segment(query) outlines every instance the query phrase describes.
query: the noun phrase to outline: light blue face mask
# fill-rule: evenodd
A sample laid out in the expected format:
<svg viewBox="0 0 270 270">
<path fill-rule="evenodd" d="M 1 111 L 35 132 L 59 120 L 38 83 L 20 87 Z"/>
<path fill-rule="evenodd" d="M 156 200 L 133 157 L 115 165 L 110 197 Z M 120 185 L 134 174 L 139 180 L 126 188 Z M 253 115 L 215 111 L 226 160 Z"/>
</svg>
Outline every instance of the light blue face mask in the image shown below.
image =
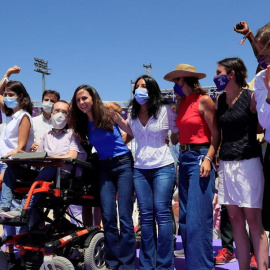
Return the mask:
<svg viewBox="0 0 270 270">
<path fill-rule="evenodd" d="M 135 91 L 134 97 L 139 104 L 142 105 L 146 103 L 147 102 L 149 98 L 148 94 L 148 90 L 145 88 L 137 88 Z"/>
<path fill-rule="evenodd" d="M 13 109 L 17 107 L 18 105 L 17 97 L 4 97 L 4 102 L 7 107 L 11 109 Z"/>
</svg>

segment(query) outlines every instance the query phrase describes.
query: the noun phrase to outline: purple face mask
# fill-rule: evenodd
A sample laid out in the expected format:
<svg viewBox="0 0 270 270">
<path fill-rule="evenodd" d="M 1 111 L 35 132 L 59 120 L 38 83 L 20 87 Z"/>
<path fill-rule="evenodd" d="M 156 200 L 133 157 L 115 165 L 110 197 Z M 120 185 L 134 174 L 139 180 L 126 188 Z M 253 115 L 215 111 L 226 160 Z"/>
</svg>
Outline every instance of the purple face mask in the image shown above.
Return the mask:
<svg viewBox="0 0 270 270">
<path fill-rule="evenodd" d="M 221 91 L 225 89 L 229 81 L 228 77 L 226 76 L 228 75 L 223 74 L 221 75 L 215 76 L 213 80 L 218 90 Z"/>
<path fill-rule="evenodd" d="M 181 86 L 177 84 L 175 84 L 173 88 L 176 94 L 177 94 L 181 97 L 185 97 L 185 95 L 182 90 L 182 86 Z"/>
<path fill-rule="evenodd" d="M 264 69 L 266 69 L 268 64 L 267 63 L 264 56 L 262 55 L 258 55 L 257 58 L 257 60 L 260 66 Z"/>
</svg>

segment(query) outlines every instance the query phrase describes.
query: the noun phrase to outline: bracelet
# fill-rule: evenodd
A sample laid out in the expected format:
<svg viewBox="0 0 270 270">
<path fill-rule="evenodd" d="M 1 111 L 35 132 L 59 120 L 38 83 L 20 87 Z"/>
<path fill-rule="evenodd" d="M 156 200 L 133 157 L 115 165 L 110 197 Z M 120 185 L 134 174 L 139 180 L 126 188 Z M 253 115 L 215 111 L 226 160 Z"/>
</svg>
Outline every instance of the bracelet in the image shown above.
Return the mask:
<svg viewBox="0 0 270 270">
<path fill-rule="evenodd" d="M 211 162 L 214 160 L 208 156 L 205 156 L 205 158 L 209 160 Z"/>
<path fill-rule="evenodd" d="M 3 77 L 3 83 L 4 81 L 9 82 L 9 77 L 5 75 Z"/>
<path fill-rule="evenodd" d="M 265 99 L 266 103 L 268 103 L 270 106 L 270 99 L 268 98 Z"/>
<path fill-rule="evenodd" d="M 251 34 L 251 30 L 249 30 L 240 42 L 240 45 L 243 45 L 246 39 L 247 38 L 249 38 L 247 37 Z"/>
<path fill-rule="evenodd" d="M 250 35 L 251 31 L 250 29 L 245 36 L 246 39 L 249 35 Z"/>
</svg>

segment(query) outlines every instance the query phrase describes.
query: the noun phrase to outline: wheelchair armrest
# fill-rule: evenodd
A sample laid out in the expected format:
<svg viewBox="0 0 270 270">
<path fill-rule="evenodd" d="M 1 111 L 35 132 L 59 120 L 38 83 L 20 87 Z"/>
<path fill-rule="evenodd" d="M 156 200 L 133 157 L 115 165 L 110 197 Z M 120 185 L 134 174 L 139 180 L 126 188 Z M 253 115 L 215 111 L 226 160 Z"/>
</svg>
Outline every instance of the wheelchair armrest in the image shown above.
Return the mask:
<svg viewBox="0 0 270 270">
<path fill-rule="evenodd" d="M 94 164 L 92 164 L 88 162 L 77 159 L 76 159 L 68 158 L 70 159 L 66 159 L 65 162 L 65 163 L 70 164 L 72 164 L 78 166 L 82 168 L 93 170 L 95 169 L 93 165 Z"/>
</svg>

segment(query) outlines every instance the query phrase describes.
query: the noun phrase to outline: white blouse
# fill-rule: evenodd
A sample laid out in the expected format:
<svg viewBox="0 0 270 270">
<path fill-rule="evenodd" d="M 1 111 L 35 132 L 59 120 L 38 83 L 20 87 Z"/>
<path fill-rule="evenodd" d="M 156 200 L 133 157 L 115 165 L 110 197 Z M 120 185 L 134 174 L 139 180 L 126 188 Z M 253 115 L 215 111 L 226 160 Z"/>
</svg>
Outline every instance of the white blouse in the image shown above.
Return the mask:
<svg viewBox="0 0 270 270">
<path fill-rule="evenodd" d="M 153 115 L 147 122 L 146 126 L 143 126 L 140 121 L 139 118 L 133 119 L 129 116 L 127 120 L 129 124 L 138 145 L 135 156 L 135 162 L 134 167 L 140 169 L 150 169 L 162 167 L 170 164 L 174 162 L 170 149 L 166 142 L 169 130 L 177 134 L 178 130 L 175 122 L 176 120 L 176 114 L 174 113 L 169 105 L 165 105 L 160 108 L 157 114 L 157 120 Z"/>
<path fill-rule="evenodd" d="M 258 116 L 259 122 L 264 129 L 265 127 L 265 139 L 269 144 L 270 142 L 270 106 L 265 100 L 267 96 L 268 91 L 265 85 L 263 78 L 264 75 L 265 77 L 265 70 L 263 70 L 256 75 L 254 86 L 254 95 L 256 103 L 256 108 Z"/>
<path fill-rule="evenodd" d="M 23 110 L 20 110 L 10 116 L 6 116 L 6 124 L 3 128 L 0 139 L 0 157 L 4 156 L 5 155 L 9 152 L 18 147 L 19 125 L 22 119 L 25 114 L 28 116 L 31 125 L 28 139 L 25 151 L 30 151 L 31 145 L 33 144 L 34 140 L 34 136 L 32 119 L 30 115 L 30 114 Z"/>
</svg>

